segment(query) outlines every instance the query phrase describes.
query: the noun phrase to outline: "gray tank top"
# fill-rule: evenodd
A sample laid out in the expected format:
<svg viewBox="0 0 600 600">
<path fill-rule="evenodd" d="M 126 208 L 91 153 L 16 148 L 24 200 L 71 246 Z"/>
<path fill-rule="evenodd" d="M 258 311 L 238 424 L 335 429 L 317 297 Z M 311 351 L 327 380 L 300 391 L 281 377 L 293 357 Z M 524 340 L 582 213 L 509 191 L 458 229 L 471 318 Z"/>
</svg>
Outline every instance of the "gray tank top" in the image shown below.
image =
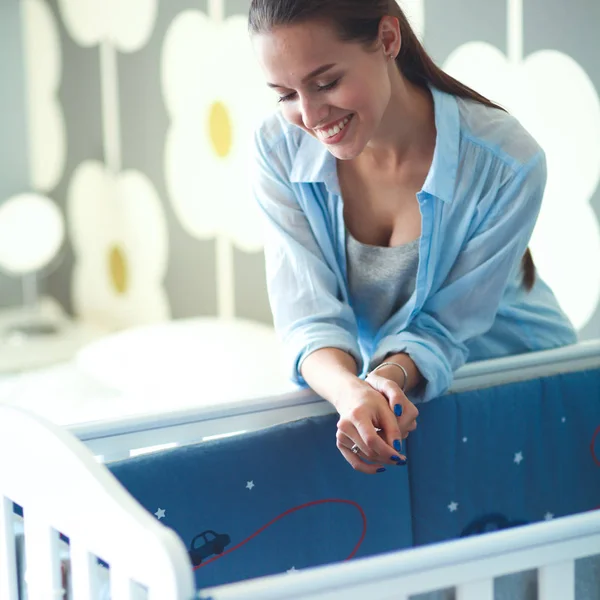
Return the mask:
<svg viewBox="0 0 600 600">
<path fill-rule="evenodd" d="M 355 239 L 346 228 L 346 246 L 348 281 L 351 304 L 355 313 L 361 334 L 373 338 L 384 323 L 400 308 L 408 301 L 415 289 L 419 255 L 419 239 L 400 246 L 390 247 L 375 246 L 364 244 Z"/>
</svg>

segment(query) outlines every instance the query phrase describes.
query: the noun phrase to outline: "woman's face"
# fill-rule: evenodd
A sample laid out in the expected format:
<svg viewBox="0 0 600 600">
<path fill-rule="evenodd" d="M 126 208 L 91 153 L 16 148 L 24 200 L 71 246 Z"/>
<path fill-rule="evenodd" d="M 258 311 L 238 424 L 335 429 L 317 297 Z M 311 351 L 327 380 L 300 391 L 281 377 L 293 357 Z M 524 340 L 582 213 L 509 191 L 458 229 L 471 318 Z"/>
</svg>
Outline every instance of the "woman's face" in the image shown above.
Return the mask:
<svg viewBox="0 0 600 600">
<path fill-rule="evenodd" d="M 337 159 L 348 160 L 358 156 L 377 131 L 389 102 L 391 94 L 390 68 L 396 69 L 393 61 L 388 59 L 389 54 L 395 55 L 400 42 L 382 32 L 382 42 L 376 50 L 365 48 L 363 44 L 341 41 L 332 27 L 319 21 L 295 25 L 278 27 L 268 33 L 255 35 L 253 40 L 259 61 L 266 75 L 267 83 L 278 95 L 283 116 L 291 123 L 299 127 L 322 142 Z M 383 22 L 379 32 L 386 27 Z"/>
</svg>

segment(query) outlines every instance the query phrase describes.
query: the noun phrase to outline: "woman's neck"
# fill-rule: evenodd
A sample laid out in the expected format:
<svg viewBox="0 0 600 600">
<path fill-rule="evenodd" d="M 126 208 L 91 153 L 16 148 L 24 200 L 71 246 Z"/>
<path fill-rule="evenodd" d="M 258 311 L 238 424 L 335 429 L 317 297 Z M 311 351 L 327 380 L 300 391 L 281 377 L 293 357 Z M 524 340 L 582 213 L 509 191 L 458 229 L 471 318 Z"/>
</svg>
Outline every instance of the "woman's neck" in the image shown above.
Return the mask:
<svg viewBox="0 0 600 600">
<path fill-rule="evenodd" d="M 392 89 L 391 98 L 380 125 L 379 129 L 358 158 L 366 164 L 377 165 L 378 170 L 395 171 L 402 165 L 411 162 L 431 159 L 435 145 L 436 133 L 433 100 L 430 90 L 416 86 L 408 81 L 397 71 L 397 76 L 392 76 Z"/>
</svg>

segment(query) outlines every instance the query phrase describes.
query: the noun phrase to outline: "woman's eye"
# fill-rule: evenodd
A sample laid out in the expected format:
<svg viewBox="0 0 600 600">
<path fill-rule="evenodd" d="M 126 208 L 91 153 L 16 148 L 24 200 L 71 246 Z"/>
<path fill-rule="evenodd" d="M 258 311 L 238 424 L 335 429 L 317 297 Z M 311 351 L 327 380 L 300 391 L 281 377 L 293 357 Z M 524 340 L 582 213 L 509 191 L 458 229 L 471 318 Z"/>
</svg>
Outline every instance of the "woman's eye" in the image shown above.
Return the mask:
<svg viewBox="0 0 600 600">
<path fill-rule="evenodd" d="M 342 79 L 340 78 L 339 78 L 326 85 L 319 85 L 318 87 L 319 91 L 325 91 L 330 90 L 336 87 L 340 81 Z"/>
<path fill-rule="evenodd" d="M 338 85 L 341 80 L 341 77 L 327 84 L 321 85 L 317 85 L 317 91 L 326 91 L 334 89 Z M 278 97 L 278 103 L 282 103 L 293 100 L 296 95 L 296 91 L 291 93 L 283 96 Z"/>
<path fill-rule="evenodd" d="M 295 93 L 291 93 L 284 96 L 280 96 L 278 99 L 278 102 L 281 103 L 286 102 L 292 99 L 295 95 Z"/>
</svg>

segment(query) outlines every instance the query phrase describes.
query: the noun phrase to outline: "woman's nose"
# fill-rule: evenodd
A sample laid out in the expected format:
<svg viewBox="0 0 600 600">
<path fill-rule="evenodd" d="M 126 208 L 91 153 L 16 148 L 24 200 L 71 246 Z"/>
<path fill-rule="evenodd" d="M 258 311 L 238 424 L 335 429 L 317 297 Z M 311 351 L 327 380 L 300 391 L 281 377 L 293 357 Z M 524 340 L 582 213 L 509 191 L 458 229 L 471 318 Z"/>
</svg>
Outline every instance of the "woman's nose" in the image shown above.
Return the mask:
<svg viewBox="0 0 600 600">
<path fill-rule="evenodd" d="M 328 110 L 326 105 L 311 98 L 305 98 L 300 100 L 300 109 L 302 122 L 305 128 L 309 129 L 313 129 L 325 122 Z"/>
</svg>

